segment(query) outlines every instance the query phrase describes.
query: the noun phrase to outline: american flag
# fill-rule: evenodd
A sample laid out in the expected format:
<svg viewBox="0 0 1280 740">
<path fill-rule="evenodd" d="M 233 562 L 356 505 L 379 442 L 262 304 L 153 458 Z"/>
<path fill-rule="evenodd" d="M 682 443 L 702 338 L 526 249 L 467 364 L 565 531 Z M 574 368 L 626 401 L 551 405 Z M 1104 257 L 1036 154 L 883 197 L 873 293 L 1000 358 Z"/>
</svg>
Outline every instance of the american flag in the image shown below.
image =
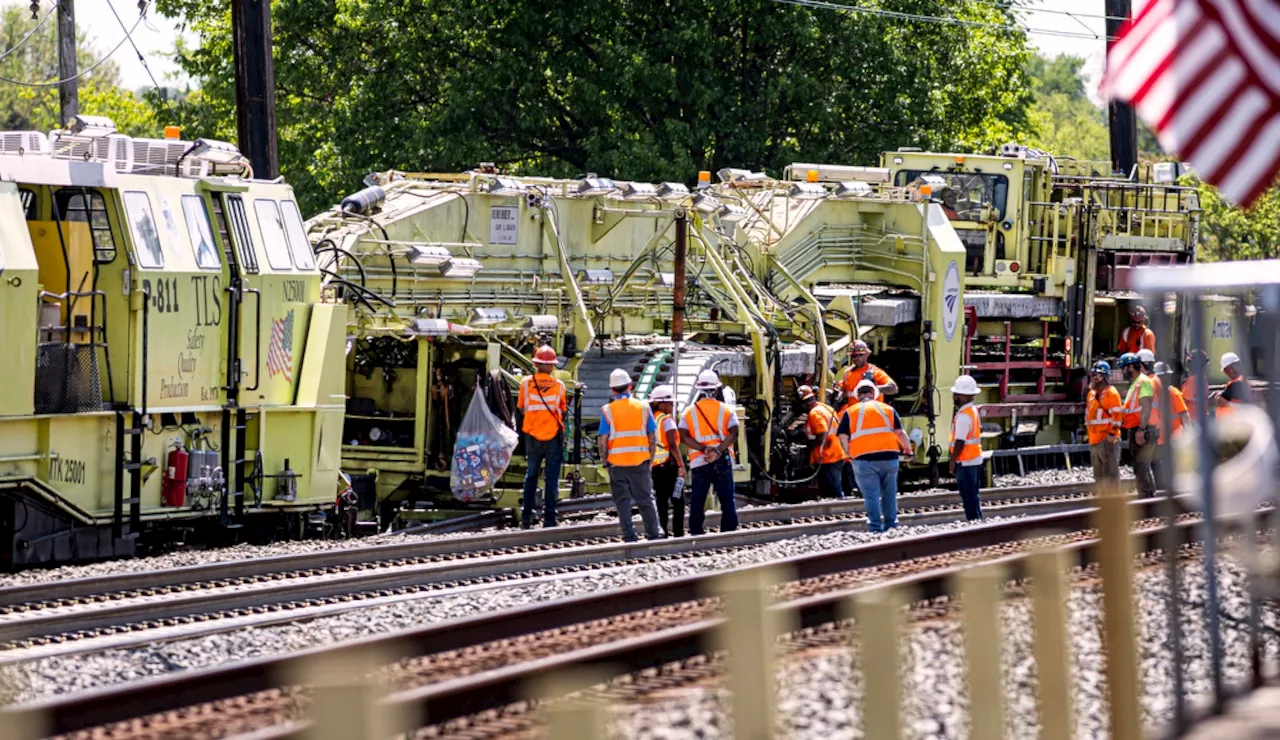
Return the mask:
<svg viewBox="0 0 1280 740">
<path fill-rule="evenodd" d="M 1229 198 L 1248 206 L 1272 184 L 1280 167 L 1280 3 L 1275 0 L 1151 0 L 1122 26 L 1108 56 L 1102 91 L 1104 97 L 1133 102 L 1137 115 L 1155 131 L 1162 146 L 1193 164 L 1202 179 L 1217 186 Z"/>
<path fill-rule="evenodd" d="M 294 311 L 290 310 L 284 318 L 273 320 L 266 364 L 271 378 L 282 374 L 287 382 L 292 382 L 293 366 L 293 345 Z"/>
</svg>

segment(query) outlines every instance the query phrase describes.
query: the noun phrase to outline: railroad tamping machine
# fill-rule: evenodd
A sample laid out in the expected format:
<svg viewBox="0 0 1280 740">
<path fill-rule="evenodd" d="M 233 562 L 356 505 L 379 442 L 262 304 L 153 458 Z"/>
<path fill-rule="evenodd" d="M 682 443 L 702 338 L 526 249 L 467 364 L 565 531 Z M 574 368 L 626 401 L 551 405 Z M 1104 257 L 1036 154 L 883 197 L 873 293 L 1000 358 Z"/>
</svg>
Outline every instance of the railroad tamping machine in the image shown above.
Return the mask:
<svg viewBox="0 0 1280 740">
<path fill-rule="evenodd" d="M 901 311 L 914 329 L 895 338 L 902 392 L 895 400 L 921 444 L 921 461 L 940 455 L 951 401 L 945 389 L 955 377 L 962 348 L 963 245 L 937 206 L 921 200 L 918 189 L 855 183 L 794 183 L 740 170 L 721 170 L 714 185 L 706 172 L 693 190 L 681 183 L 622 182 L 592 175 L 576 180 L 508 176 L 483 167 L 461 174 L 376 173 L 340 205 L 311 219 L 307 225 L 327 286 L 354 307 L 348 323 L 347 400 L 342 452 L 343 467 L 362 494 L 362 508 L 380 520 L 444 518 L 483 507 L 517 507 L 523 470 L 519 449 L 505 478 L 484 501 L 455 502 L 448 491 L 450 453 L 459 419 L 474 392 L 483 392 L 491 410 L 515 425 L 514 392 L 536 346 L 549 342 L 563 358 L 558 372 L 570 390 L 566 478 L 557 496 L 605 489 L 592 437 L 608 393 L 606 375 L 617 366 L 632 372 L 641 398 L 662 381 L 675 385 L 680 408 L 694 398 L 694 378 L 705 368 L 717 369 L 746 429 L 736 456 L 736 479 L 766 497 L 797 482 L 782 432 L 796 384 L 833 385 L 835 353 L 861 333 L 862 319 L 849 296 L 827 301 L 816 292 L 830 285 L 874 284 L 915 301 L 884 302 L 882 313 Z"/>
</svg>

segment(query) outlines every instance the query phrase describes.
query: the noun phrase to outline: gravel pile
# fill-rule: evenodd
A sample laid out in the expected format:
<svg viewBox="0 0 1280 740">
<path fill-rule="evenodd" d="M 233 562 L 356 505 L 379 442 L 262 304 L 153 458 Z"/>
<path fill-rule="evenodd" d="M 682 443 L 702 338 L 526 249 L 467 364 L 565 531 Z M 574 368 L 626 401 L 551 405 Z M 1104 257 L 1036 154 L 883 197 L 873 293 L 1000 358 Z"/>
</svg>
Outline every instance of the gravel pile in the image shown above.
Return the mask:
<svg viewBox="0 0 1280 740">
<path fill-rule="evenodd" d="M 947 524 L 915 527 L 905 526 L 884 534 L 871 534 L 860 530 L 797 538 L 697 557 L 595 571 L 589 574 L 450 594 L 428 595 L 421 599 L 356 610 L 315 620 L 210 635 L 198 638 L 154 644 L 144 648 L 109 650 L 81 655 L 56 656 L 0 668 L 0 685 L 20 686 L 12 700 L 26 700 L 102 687 L 186 669 L 203 668 L 251 658 L 274 655 L 371 635 L 585 594 L 678 577 L 771 561 L 802 554 L 842 548 L 875 540 L 944 531 L 966 526 L 963 521 Z"/>
<path fill-rule="evenodd" d="M 957 621 L 930 620 L 913 628 L 903 647 L 904 737 L 924 739 L 968 737 L 968 700 L 963 686 L 962 635 Z M 779 735 L 820 740 L 863 737 L 860 698 L 865 678 L 848 651 L 832 649 L 802 660 L 788 661 L 779 671 Z M 1074 586 L 1069 601 L 1077 738 L 1108 738 L 1103 669 L 1105 662 L 1101 631 L 1101 592 L 1095 581 Z M 1135 581 L 1144 726 L 1150 728 L 1172 720 L 1172 662 L 1164 603 L 1169 584 L 1162 570 L 1141 571 Z M 723 691 L 701 687 L 657 703 L 616 707 L 613 736 L 646 739 L 731 737 L 725 712 L 729 699 Z M 1032 631 L 1029 603 L 1016 599 L 1003 607 L 1006 737 L 1036 737 L 1039 733 L 1035 695 L 1035 666 L 1031 650 Z M 1190 701 L 1210 696 L 1208 639 L 1204 605 L 1205 581 L 1202 565 L 1188 562 L 1182 569 L 1184 667 Z M 1246 681 L 1249 667 L 1246 587 L 1243 570 L 1224 561 L 1219 567 L 1226 681 L 1237 684 Z M 1280 622 L 1274 613 L 1264 613 L 1265 660 L 1274 661 L 1280 652 L 1276 629 Z"/>
</svg>

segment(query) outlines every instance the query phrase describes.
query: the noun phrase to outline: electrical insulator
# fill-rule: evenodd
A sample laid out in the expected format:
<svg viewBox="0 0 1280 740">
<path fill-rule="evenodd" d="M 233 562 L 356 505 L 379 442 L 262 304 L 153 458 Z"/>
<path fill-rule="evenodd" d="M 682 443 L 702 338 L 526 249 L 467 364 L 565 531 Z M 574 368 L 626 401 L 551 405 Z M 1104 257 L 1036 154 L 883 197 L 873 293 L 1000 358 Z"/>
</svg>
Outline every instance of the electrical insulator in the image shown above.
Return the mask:
<svg viewBox="0 0 1280 740">
<path fill-rule="evenodd" d="M 40 4 L 39 0 L 31 0 L 30 6 L 31 16 L 33 20 L 38 20 L 38 13 Z"/>
</svg>

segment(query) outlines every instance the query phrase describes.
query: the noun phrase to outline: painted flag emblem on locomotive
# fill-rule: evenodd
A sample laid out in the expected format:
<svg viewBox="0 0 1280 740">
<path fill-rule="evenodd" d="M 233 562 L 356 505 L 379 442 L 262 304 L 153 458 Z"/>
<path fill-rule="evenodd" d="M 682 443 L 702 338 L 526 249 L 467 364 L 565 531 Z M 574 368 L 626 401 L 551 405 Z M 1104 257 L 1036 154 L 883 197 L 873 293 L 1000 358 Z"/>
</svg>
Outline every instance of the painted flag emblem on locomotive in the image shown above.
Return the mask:
<svg viewBox="0 0 1280 740">
<path fill-rule="evenodd" d="M 1228 198 L 1248 206 L 1272 183 L 1280 166 L 1280 4 L 1273 0 L 1151 0 L 1128 22 L 1123 25 L 1109 53 L 1102 88 L 1104 97 L 1132 102 L 1139 117 L 1153 128 L 1162 146 L 1189 160 L 1204 180 L 1215 184 Z"/>
<path fill-rule="evenodd" d="M 292 382 L 293 377 L 293 348 L 294 310 L 291 309 L 283 319 L 273 319 L 266 364 L 270 378 L 282 374 L 287 382 Z"/>
</svg>

